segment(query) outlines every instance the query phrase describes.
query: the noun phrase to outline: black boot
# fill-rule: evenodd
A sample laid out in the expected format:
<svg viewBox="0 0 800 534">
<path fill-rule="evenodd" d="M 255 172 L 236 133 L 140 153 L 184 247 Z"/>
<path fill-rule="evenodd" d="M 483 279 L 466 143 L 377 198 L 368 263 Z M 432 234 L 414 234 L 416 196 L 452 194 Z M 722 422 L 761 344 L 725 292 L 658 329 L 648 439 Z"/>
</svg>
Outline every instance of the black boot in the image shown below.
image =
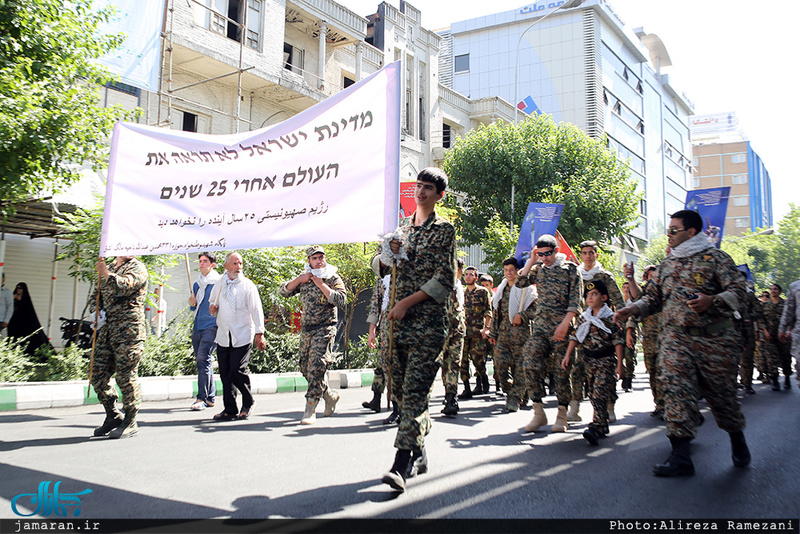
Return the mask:
<svg viewBox="0 0 800 534">
<path fill-rule="evenodd" d="M 689 476 L 695 474 L 693 463 L 691 459 L 690 438 L 679 438 L 669 437 L 672 447 L 671 454 L 665 462 L 661 464 L 656 464 L 653 468 L 654 475 L 666 477 Z"/>
<path fill-rule="evenodd" d="M 104 436 L 121 425 L 124 420 L 124 415 L 116 407 L 114 402 L 107 402 L 103 404 L 106 412 L 106 417 L 102 425 L 94 430 L 93 435 L 97 437 Z"/>
<path fill-rule="evenodd" d="M 774 391 L 778 391 L 780 390 L 780 386 L 779 384 L 777 375 L 771 379 L 772 389 Z"/>
<path fill-rule="evenodd" d="M 784 388 L 785 389 L 791 389 L 790 375 L 786 375 L 785 377 Z"/>
<path fill-rule="evenodd" d="M 745 467 L 749 465 L 751 460 L 751 457 L 749 449 L 746 443 L 745 437 L 742 431 L 731 432 L 730 437 L 732 449 L 732 460 L 735 467 Z"/>
<path fill-rule="evenodd" d="M 362 407 L 373 411 L 376 413 L 380 413 L 381 409 L 381 392 L 377 390 L 373 390 L 373 395 L 374 395 L 372 400 L 368 402 L 362 402 Z"/>
<path fill-rule="evenodd" d="M 381 482 L 389 485 L 394 489 L 400 492 L 405 491 L 405 478 L 411 459 L 411 450 L 397 450 L 394 462 L 389 471 L 382 478 Z"/>
<path fill-rule="evenodd" d="M 496 390 L 495 388 L 495 393 L 500 396 L 504 395 L 503 394 L 502 387 L 499 380 L 496 375 L 494 378 L 495 384 Z"/>
<path fill-rule="evenodd" d="M 473 393 L 470 387 L 470 383 L 469 379 L 463 381 L 465 389 L 462 393 L 458 395 L 458 399 L 461 400 L 471 399 L 473 395 Z"/>
<path fill-rule="evenodd" d="M 483 390 L 485 394 L 489 394 L 490 392 L 490 387 L 489 383 L 488 374 L 484 374 L 479 377 L 482 382 L 483 388 Z M 787 379 L 788 381 L 788 376 Z"/>
<path fill-rule="evenodd" d="M 472 391 L 473 395 L 481 395 L 488 392 L 489 391 L 484 391 L 481 375 L 476 375 L 476 383 L 475 387 Z"/>
<path fill-rule="evenodd" d="M 440 412 L 449 417 L 454 417 L 458 412 L 459 408 L 455 393 L 447 393 L 445 397 L 445 407 Z"/>
<path fill-rule="evenodd" d="M 413 478 L 417 475 L 426 473 L 428 469 L 428 465 L 426 452 L 424 446 L 418 451 L 412 451 L 412 455 L 406 472 L 405 479 Z"/>
<path fill-rule="evenodd" d="M 109 433 L 109 439 L 114 439 L 127 438 L 135 436 L 138 434 L 138 425 L 136 419 L 136 417 L 138 410 L 131 409 L 125 413 L 124 419 L 119 426 Z"/>
<path fill-rule="evenodd" d="M 399 415 L 399 406 L 396 400 L 392 400 L 392 412 L 383 422 L 384 425 L 388 425 L 394 423 L 398 419 Z"/>
</svg>

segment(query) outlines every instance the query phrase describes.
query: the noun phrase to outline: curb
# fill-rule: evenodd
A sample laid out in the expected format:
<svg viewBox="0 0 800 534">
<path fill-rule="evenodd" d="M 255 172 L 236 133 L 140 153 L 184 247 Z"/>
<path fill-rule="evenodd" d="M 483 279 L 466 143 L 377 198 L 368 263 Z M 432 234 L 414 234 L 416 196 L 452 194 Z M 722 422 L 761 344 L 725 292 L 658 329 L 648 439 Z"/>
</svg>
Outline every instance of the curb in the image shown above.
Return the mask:
<svg viewBox="0 0 800 534">
<path fill-rule="evenodd" d="M 81 381 L 0 383 L 0 412 L 9 411 L 98 404 L 97 396 L 86 380 Z M 195 398 L 198 390 L 197 376 L 171 376 L 169 377 L 138 377 L 143 402 Z M 290 373 L 250 374 L 252 394 L 267 394 L 306 391 L 308 382 L 299 372 Z M 328 385 L 334 389 L 370 387 L 375 376 L 373 370 L 328 371 Z M 221 394 L 222 388 L 221 380 L 215 378 L 216 390 Z M 112 383 L 121 397 L 119 388 L 112 378 Z"/>
</svg>

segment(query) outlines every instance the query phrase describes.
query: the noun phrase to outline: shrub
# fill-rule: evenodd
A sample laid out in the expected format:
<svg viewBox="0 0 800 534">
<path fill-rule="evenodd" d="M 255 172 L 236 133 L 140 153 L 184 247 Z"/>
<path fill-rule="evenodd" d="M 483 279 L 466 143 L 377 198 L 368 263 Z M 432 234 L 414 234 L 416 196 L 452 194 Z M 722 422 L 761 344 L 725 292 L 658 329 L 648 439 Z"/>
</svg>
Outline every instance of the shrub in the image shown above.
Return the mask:
<svg viewBox="0 0 800 534">
<path fill-rule="evenodd" d="M 265 350 L 261 351 L 254 348 L 251 354 L 249 369 L 253 373 L 272 373 L 299 372 L 298 354 L 300 334 L 288 332 L 276 333 L 268 330 L 263 333 L 267 345 Z"/>
<path fill-rule="evenodd" d="M 144 353 L 140 362 L 138 376 L 163 376 L 192 375 L 196 373 L 196 363 L 193 353 L 191 339 L 194 317 L 192 312 L 187 308 L 170 322 L 160 337 L 154 336 L 147 336 L 144 347 Z"/>
<path fill-rule="evenodd" d="M 21 382 L 33 380 L 41 364 L 31 361 L 30 356 L 25 352 L 24 347 L 27 343 L 27 338 L 13 340 L 8 338 L 2 338 L 0 341 L 0 382 Z"/>
</svg>

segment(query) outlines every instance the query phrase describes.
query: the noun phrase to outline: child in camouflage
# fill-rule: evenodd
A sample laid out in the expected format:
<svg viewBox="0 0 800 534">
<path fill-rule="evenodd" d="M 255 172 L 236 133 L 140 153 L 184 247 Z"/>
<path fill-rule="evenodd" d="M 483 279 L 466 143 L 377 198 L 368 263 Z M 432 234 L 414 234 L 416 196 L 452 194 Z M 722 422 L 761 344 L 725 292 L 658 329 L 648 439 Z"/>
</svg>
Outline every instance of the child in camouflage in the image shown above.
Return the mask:
<svg viewBox="0 0 800 534">
<path fill-rule="evenodd" d="M 608 403 L 616 386 L 616 379 L 622 376 L 623 370 L 622 366 L 625 337 L 620 327 L 613 322 L 613 313 L 606 303 L 609 297 L 608 288 L 603 281 L 597 280 L 585 284 L 587 310 L 579 318 L 577 330 L 570 338 L 567 350 L 561 366 L 567 370 L 576 347 L 580 344 L 582 348 L 587 377 L 589 382 L 590 399 L 594 410 L 593 421 L 582 434 L 590 445 L 597 445 L 599 439 L 608 435 Z"/>
</svg>

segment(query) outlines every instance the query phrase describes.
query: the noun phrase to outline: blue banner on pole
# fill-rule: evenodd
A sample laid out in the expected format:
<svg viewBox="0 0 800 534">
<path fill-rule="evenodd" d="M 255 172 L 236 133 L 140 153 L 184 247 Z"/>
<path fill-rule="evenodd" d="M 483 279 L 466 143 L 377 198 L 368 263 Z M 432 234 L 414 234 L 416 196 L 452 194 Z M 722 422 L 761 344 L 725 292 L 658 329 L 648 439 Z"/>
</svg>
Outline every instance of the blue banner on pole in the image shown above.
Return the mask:
<svg viewBox="0 0 800 534">
<path fill-rule="evenodd" d="M 516 259 L 523 265 L 529 257 L 530 253 L 539 237 L 546 234 L 555 235 L 562 212 L 564 208 L 564 204 L 533 203 L 529 203 L 527 211 L 521 227 L 520 233 L 517 244 L 515 254 Z"/>
<path fill-rule="evenodd" d="M 687 191 L 685 209 L 689 209 L 699 213 L 703 220 L 703 230 L 710 239 L 716 248 L 720 248 L 721 242 L 723 237 L 730 187 L 723 187 L 719 188 L 703 189 Z"/>
</svg>

